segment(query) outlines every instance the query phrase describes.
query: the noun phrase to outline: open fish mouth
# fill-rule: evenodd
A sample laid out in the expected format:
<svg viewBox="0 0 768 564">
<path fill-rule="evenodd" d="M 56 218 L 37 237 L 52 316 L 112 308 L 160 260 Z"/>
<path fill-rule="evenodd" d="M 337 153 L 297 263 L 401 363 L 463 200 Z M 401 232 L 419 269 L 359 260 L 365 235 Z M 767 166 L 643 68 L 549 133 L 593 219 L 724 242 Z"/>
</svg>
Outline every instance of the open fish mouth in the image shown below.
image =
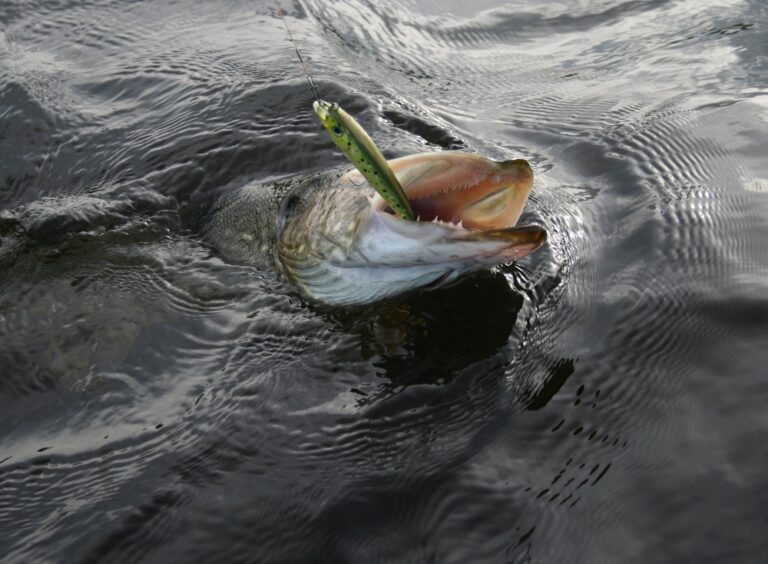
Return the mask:
<svg viewBox="0 0 768 564">
<path fill-rule="evenodd" d="M 283 204 L 283 222 L 279 232 L 278 258 L 283 272 L 303 294 L 317 301 L 332 305 L 352 305 L 369 303 L 421 288 L 431 288 L 451 283 L 464 274 L 516 260 L 533 252 L 546 241 L 546 231 L 538 225 L 516 226 L 532 185 L 533 173 L 525 160 L 495 162 L 478 156 L 455 152 L 438 152 L 410 156 L 389 161 L 419 220 L 406 220 L 394 214 L 383 199 L 357 170 L 352 170 L 318 185 L 316 191 L 301 185 Z M 297 203 L 289 206 L 294 196 Z"/>
<path fill-rule="evenodd" d="M 404 236 L 423 239 L 425 244 L 432 244 L 432 262 L 473 258 L 493 257 L 492 263 L 524 257 L 539 248 L 546 240 L 546 231 L 538 225 L 516 226 L 533 183 L 533 172 L 527 161 L 520 159 L 496 162 L 471 154 L 456 152 L 440 152 L 415 155 L 389 161 L 403 188 L 417 218 L 416 222 L 403 220 L 395 216 L 385 201 L 377 193 L 370 202 L 377 220 L 387 224 L 390 229 Z M 356 170 L 345 175 L 354 185 L 366 182 Z M 448 254 L 438 252 L 434 245 L 438 240 L 443 243 L 454 243 Z"/>
</svg>

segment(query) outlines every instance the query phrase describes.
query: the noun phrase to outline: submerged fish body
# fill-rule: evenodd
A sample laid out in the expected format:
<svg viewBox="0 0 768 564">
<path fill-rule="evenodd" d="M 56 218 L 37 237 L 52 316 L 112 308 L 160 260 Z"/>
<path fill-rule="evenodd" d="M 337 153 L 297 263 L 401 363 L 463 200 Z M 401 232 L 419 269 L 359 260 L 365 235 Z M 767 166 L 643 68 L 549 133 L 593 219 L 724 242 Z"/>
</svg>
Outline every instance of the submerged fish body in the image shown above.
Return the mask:
<svg viewBox="0 0 768 564">
<path fill-rule="evenodd" d="M 332 305 L 366 304 L 416 289 L 449 283 L 464 274 L 521 258 L 538 249 L 547 239 L 544 229 L 535 225 L 515 227 L 527 198 L 534 177 L 526 160 L 497 162 L 466 153 L 440 152 L 414 155 L 389 161 L 419 221 L 398 218 L 382 198 L 358 171 L 334 172 L 280 181 L 269 185 L 248 185 L 227 196 L 215 211 L 207 229 L 207 239 L 227 256 L 251 262 L 269 260 L 307 298 Z"/>
</svg>

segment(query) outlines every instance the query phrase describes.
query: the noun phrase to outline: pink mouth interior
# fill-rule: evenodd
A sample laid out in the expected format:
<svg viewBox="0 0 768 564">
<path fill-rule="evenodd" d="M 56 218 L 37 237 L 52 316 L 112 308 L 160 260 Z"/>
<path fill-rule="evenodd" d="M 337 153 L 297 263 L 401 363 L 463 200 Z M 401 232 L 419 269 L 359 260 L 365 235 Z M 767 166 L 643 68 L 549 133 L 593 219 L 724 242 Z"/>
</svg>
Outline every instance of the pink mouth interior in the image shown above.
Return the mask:
<svg viewBox="0 0 768 564">
<path fill-rule="evenodd" d="M 488 230 L 514 226 L 520 216 L 532 183 L 532 173 L 526 161 L 518 160 L 499 163 L 466 155 L 439 157 L 439 153 L 419 163 L 414 156 L 389 162 L 400 180 L 415 214 L 419 221 L 437 221 L 459 224 L 468 229 Z M 377 209 L 393 213 L 382 199 L 377 198 Z"/>
</svg>

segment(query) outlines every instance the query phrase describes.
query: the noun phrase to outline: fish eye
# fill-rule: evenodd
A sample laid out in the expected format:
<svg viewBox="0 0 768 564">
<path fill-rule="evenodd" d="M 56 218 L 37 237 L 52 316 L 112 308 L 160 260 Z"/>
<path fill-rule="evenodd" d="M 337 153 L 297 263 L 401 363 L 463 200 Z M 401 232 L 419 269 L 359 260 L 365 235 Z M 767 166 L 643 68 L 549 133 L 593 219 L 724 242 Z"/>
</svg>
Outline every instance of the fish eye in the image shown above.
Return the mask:
<svg viewBox="0 0 768 564">
<path fill-rule="evenodd" d="M 334 126 L 333 129 L 333 133 L 339 136 L 342 134 L 342 130 L 338 126 Z"/>
</svg>

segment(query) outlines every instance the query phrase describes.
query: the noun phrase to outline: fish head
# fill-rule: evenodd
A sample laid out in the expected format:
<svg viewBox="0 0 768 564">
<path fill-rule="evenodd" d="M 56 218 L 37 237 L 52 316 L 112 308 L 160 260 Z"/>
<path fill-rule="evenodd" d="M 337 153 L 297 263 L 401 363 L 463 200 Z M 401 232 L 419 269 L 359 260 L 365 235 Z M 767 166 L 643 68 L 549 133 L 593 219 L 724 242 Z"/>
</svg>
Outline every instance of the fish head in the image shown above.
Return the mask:
<svg viewBox="0 0 768 564">
<path fill-rule="evenodd" d="M 522 212 L 533 181 L 533 173 L 528 163 L 522 159 L 499 162 L 460 152 L 440 152 L 415 155 L 389 161 L 416 215 L 417 221 L 399 219 L 356 169 L 329 179 L 286 212 L 281 232 L 278 256 L 286 274 L 304 294 L 313 299 L 333 305 L 365 304 L 397 295 L 414 289 L 444 285 L 467 273 L 519 259 L 535 251 L 546 241 L 546 231 L 538 225 L 515 226 Z"/>
</svg>

